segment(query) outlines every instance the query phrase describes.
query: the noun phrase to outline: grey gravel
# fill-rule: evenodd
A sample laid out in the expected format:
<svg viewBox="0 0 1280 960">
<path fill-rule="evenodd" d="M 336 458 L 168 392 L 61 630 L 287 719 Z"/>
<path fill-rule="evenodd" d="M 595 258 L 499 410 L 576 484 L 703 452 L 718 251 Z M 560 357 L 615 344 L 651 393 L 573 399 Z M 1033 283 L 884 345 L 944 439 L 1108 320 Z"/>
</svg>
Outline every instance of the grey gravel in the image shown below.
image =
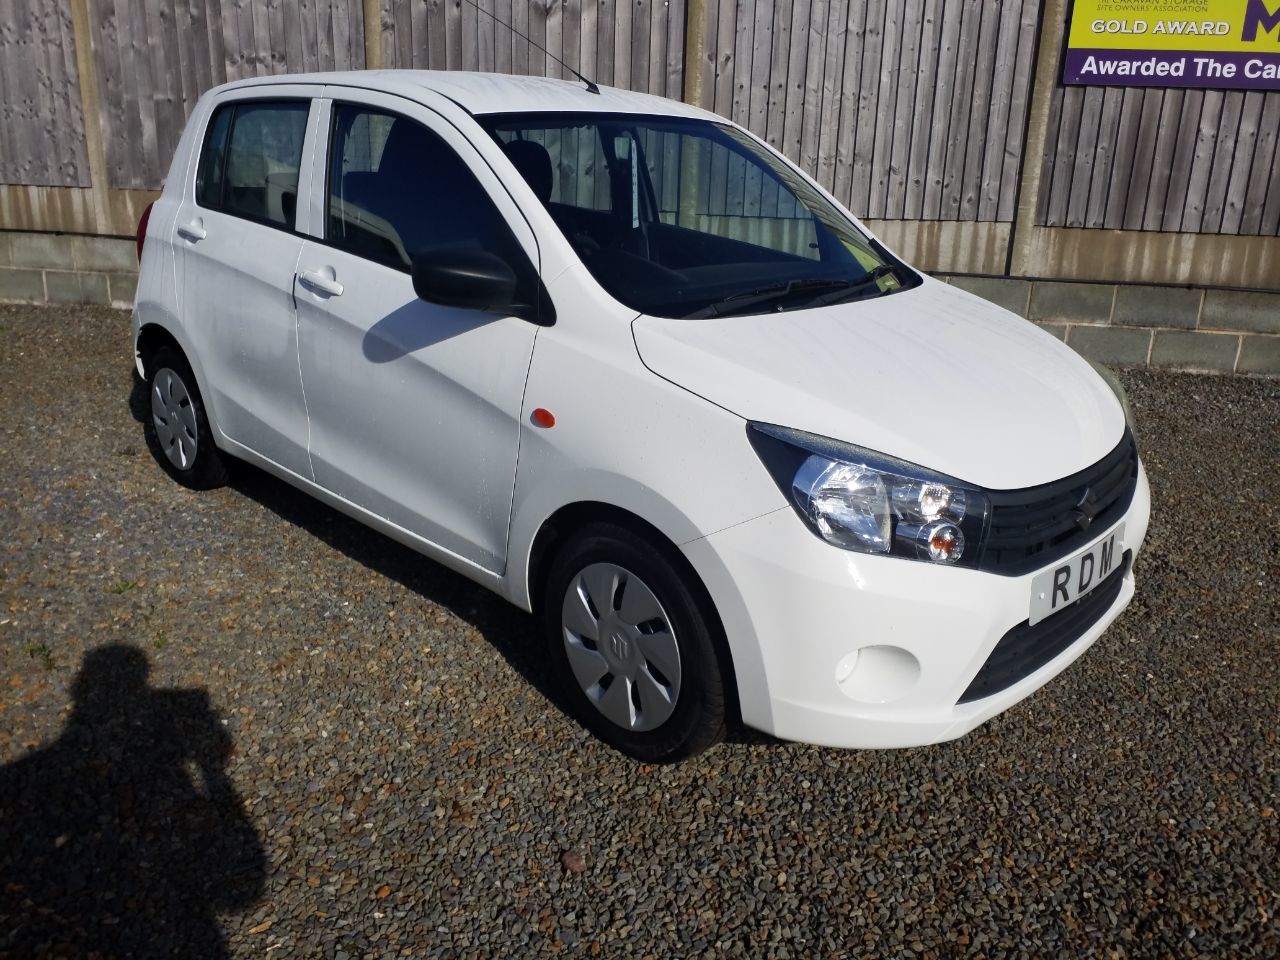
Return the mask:
<svg viewBox="0 0 1280 960">
<path fill-rule="evenodd" d="M 126 315 L 105 310 L 0 308 L 0 958 L 48 955 L 296 957 L 686 956 L 1273 957 L 1280 955 L 1280 746 L 1276 562 L 1280 397 L 1276 382 L 1126 371 L 1156 505 L 1134 605 L 1079 663 L 1026 702 L 956 743 L 896 752 L 840 752 L 744 735 L 680 767 L 638 767 L 593 740 L 563 714 L 544 670 L 533 620 L 476 587 L 252 470 L 240 469 L 231 488 L 195 495 L 171 483 L 151 460 L 129 403 L 132 387 Z M 582 856 L 583 873 L 565 867 L 568 851 Z"/>
</svg>

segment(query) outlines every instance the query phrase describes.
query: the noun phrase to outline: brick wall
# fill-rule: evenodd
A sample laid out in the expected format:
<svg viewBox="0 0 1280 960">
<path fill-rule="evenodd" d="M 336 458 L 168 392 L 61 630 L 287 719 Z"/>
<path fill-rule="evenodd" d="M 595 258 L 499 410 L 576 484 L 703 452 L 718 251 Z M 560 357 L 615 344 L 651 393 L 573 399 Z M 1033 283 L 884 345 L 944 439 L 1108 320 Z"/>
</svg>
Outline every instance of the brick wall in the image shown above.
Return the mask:
<svg viewBox="0 0 1280 960">
<path fill-rule="evenodd" d="M 1085 283 L 963 276 L 941 278 L 1038 323 L 1087 357 L 1107 364 L 1146 366 L 1280 377 L 1280 293 L 1253 293 L 1191 287 Z M 135 244 L 129 239 L 58 234 L 0 231 L 0 302 L 105 304 L 131 309 L 137 276 Z"/>
<path fill-rule="evenodd" d="M 78 303 L 98 304 L 129 308 L 133 305 L 137 275 L 136 247 L 134 241 L 128 239 L 59 234 L 0 231 L 0 302 L 48 303 L 53 304 Z"/>
<path fill-rule="evenodd" d="M 1207 288 L 1119 284 L 1101 284 L 955 276 L 947 278 L 951 283 L 1032 320 L 1090 358 L 1107 364 L 1147 366 L 1228 373 L 1280 375 L 1280 293 L 1252 293 Z"/>
</svg>

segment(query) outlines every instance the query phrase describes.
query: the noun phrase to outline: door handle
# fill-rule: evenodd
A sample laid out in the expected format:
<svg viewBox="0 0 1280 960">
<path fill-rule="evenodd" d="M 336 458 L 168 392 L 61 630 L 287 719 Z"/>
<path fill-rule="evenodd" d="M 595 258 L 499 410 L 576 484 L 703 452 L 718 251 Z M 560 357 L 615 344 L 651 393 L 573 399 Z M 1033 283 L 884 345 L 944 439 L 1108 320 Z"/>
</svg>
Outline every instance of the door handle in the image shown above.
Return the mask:
<svg viewBox="0 0 1280 960">
<path fill-rule="evenodd" d="M 201 220 L 196 220 L 188 223 L 180 224 L 176 227 L 177 233 L 184 238 L 193 242 L 196 242 L 203 239 L 207 236 L 207 231 L 203 226 Z"/>
<path fill-rule="evenodd" d="M 334 297 L 342 295 L 344 288 L 343 284 L 332 278 L 318 271 L 303 271 L 298 274 L 299 283 L 315 292 L 328 296 Z"/>
</svg>

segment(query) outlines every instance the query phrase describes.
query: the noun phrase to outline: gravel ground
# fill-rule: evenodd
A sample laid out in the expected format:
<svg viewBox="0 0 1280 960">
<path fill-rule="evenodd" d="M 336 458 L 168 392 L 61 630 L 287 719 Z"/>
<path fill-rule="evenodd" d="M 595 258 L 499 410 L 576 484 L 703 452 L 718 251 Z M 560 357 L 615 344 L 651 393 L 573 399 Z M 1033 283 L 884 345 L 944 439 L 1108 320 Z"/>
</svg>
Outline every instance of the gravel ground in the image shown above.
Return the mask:
<svg viewBox="0 0 1280 960">
<path fill-rule="evenodd" d="M 149 456 L 129 404 L 132 386 L 125 315 L 106 311 L 0 308 L 0 957 L 37 957 L 50 937 L 71 944 L 61 955 L 222 957 L 607 956 L 1269 957 L 1280 956 L 1280 746 L 1275 534 L 1280 486 L 1280 386 L 1270 381 L 1127 372 L 1156 506 L 1134 604 L 1079 664 L 1024 703 L 957 743 L 897 752 L 839 752 L 746 735 L 680 767 L 638 767 L 594 741 L 564 715 L 547 684 L 532 620 L 476 587 L 258 473 L 241 469 L 231 489 L 194 495 L 169 482 Z"/>
</svg>

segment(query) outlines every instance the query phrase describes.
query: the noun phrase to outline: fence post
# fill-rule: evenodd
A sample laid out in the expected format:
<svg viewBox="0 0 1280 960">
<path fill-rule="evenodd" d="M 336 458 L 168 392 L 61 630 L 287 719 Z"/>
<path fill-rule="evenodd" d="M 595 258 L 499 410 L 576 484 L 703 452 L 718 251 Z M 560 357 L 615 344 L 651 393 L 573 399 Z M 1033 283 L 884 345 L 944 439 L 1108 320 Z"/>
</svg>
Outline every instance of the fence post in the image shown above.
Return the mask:
<svg viewBox="0 0 1280 960">
<path fill-rule="evenodd" d="M 378 70 L 384 68 L 382 37 L 381 10 L 381 0 L 363 0 L 363 21 L 365 69 Z M 414 2 L 424 2 L 424 0 L 414 0 Z"/>
<path fill-rule="evenodd" d="M 709 109 L 711 105 L 708 101 L 706 86 L 706 69 L 708 65 L 706 43 L 708 4 L 710 0 L 686 0 L 685 42 L 683 68 L 683 99 L 686 103 Z"/>
<path fill-rule="evenodd" d="M 101 234 L 113 233 L 105 153 L 101 123 L 97 70 L 93 55 L 87 0 L 71 0 L 73 39 L 90 181 L 91 213 L 93 224 L 93 232 Z"/>
<path fill-rule="evenodd" d="M 1027 132 L 1024 144 L 1018 191 L 1018 201 L 1014 222 L 1011 228 L 1005 274 L 1015 276 L 1027 276 L 1033 273 L 1031 249 L 1039 200 L 1052 97 L 1057 86 L 1059 70 L 1059 53 L 1065 29 L 1066 0 L 1044 0 L 1041 10 L 1037 62 L 1035 66 Z"/>
</svg>

